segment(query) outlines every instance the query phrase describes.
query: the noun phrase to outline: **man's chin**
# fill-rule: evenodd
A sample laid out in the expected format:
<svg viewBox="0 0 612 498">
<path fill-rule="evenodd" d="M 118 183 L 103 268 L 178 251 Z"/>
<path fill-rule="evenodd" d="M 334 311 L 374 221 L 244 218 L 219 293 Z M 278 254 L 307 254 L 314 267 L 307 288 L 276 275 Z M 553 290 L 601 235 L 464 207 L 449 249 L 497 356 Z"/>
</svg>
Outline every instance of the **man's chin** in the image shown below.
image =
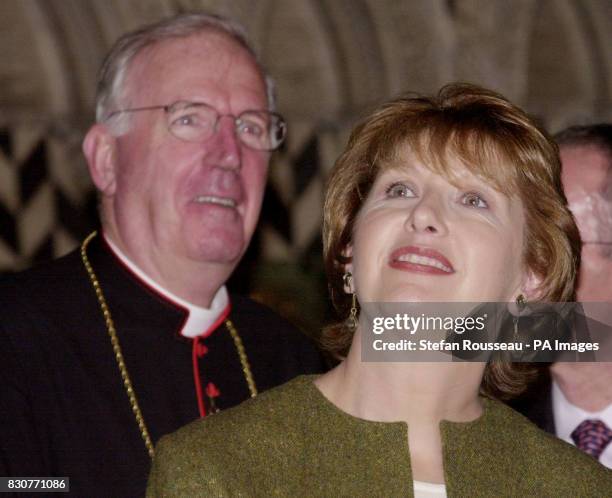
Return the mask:
<svg viewBox="0 0 612 498">
<path fill-rule="evenodd" d="M 190 259 L 203 263 L 221 264 L 226 265 L 237 265 L 244 252 L 246 245 L 242 237 L 238 238 L 232 237 L 216 237 L 211 235 L 199 241 L 193 241 L 188 250 Z"/>
<path fill-rule="evenodd" d="M 202 218 L 188 217 L 182 225 L 181 233 L 189 258 L 198 261 L 225 264 L 237 264 L 245 250 L 248 243 L 245 236 L 242 218 L 234 212 L 229 209 L 230 213 L 221 219 L 211 216 Z"/>
</svg>

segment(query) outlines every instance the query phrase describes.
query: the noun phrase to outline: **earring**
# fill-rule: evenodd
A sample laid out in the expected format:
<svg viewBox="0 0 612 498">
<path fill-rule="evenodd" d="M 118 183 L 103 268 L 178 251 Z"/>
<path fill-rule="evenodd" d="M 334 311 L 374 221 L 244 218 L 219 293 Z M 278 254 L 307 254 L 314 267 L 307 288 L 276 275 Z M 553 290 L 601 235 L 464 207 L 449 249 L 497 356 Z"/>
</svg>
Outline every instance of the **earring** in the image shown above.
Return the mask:
<svg viewBox="0 0 612 498">
<path fill-rule="evenodd" d="M 514 340 L 519 340 L 519 326 L 520 314 L 524 310 L 526 306 L 526 302 L 525 298 L 523 294 L 519 294 L 516 299 L 516 304 L 519 314 L 513 317 L 514 333 Z"/>
<path fill-rule="evenodd" d="M 354 291 L 352 291 L 352 272 L 346 272 L 343 276 L 343 282 L 344 286 L 350 290 L 352 295 L 352 301 L 351 305 L 350 314 L 347 320 L 347 325 L 349 329 L 354 330 L 356 329 L 358 324 L 357 313 L 357 302 L 356 295 Z"/>
</svg>

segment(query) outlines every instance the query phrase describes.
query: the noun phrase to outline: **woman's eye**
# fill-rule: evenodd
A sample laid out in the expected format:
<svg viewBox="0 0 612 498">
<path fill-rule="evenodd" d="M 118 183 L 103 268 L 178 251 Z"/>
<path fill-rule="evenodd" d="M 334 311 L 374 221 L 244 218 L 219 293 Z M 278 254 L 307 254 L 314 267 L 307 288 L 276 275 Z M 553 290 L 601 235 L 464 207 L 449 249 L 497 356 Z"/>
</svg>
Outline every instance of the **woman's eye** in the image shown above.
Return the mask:
<svg viewBox="0 0 612 498">
<path fill-rule="evenodd" d="M 399 197 L 415 197 L 413 190 L 406 185 L 402 183 L 394 183 L 388 187 L 385 192 L 387 196 L 392 198 Z"/>
<path fill-rule="evenodd" d="M 482 196 L 476 193 L 471 192 L 466 194 L 462 197 L 461 202 L 465 205 L 471 207 L 483 209 L 484 208 L 488 208 L 488 203 L 484 200 Z"/>
</svg>

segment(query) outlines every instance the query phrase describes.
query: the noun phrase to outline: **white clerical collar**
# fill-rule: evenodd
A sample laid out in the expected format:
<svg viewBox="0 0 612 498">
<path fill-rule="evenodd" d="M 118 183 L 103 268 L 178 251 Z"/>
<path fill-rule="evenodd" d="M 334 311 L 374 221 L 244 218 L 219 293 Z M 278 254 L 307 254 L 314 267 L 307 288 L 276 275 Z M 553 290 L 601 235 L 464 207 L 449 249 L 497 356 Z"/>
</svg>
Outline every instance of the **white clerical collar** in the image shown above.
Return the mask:
<svg viewBox="0 0 612 498">
<path fill-rule="evenodd" d="M 230 308 L 229 297 L 225 285 L 221 286 L 214 296 L 210 308 L 206 308 L 195 305 L 175 295 L 160 285 L 148 276 L 139 268 L 103 233 L 104 239 L 118 259 L 139 279 L 156 292 L 179 307 L 185 308 L 189 314 L 180 331 L 181 335 L 192 338 L 201 335 L 209 335 L 226 318 L 229 313 Z"/>
</svg>

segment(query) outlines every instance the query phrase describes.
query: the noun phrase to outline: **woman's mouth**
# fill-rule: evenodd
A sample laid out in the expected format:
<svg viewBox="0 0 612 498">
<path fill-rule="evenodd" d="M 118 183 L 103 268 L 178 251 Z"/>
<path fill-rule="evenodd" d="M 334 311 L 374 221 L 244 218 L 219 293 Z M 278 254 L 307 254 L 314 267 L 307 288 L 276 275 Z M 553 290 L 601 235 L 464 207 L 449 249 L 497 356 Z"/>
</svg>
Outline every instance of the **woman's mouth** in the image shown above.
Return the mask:
<svg viewBox="0 0 612 498">
<path fill-rule="evenodd" d="M 389 266 L 398 270 L 441 275 L 449 275 L 454 273 L 455 271 L 449 260 L 439 252 L 433 249 L 413 246 L 405 246 L 397 249 L 392 252 L 389 259 Z"/>
</svg>

